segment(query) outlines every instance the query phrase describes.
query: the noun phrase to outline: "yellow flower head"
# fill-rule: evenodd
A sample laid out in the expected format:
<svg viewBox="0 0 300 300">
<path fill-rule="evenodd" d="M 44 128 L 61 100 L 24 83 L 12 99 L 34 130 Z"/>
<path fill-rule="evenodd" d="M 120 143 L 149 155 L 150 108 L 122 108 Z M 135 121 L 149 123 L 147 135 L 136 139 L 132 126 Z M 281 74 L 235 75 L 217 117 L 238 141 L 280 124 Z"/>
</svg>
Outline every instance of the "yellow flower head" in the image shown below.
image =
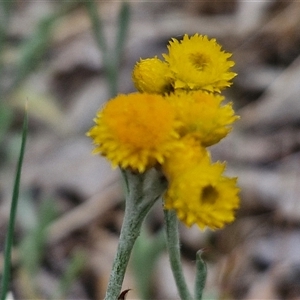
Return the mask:
<svg viewBox="0 0 300 300">
<path fill-rule="evenodd" d="M 152 58 L 142 59 L 138 62 L 137 62 L 133 70 L 132 77 L 134 84 L 138 91 L 142 92 L 158 94 L 163 94 L 170 91 L 172 87 L 170 77 L 166 76 L 169 72 L 168 64 L 162 61 L 156 57 Z"/>
<path fill-rule="evenodd" d="M 172 78 L 174 81 L 174 88 L 179 89 L 196 90 L 200 89 L 217 92 L 231 85 L 231 80 L 237 75 L 229 70 L 234 64 L 233 61 L 228 60 L 232 55 L 221 50 L 221 46 L 213 39 L 209 40 L 207 36 L 196 34 L 190 38 L 185 34 L 182 40 L 172 39 L 168 47 L 169 53 L 163 55 L 172 73 Z"/>
<path fill-rule="evenodd" d="M 202 146 L 206 147 L 214 144 L 218 142 L 230 132 L 232 123 L 240 117 L 235 115 L 232 107 L 232 103 L 221 105 L 221 103 L 224 99 L 222 95 L 217 95 L 201 91 L 188 92 L 181 92 L 177 92 L 169 95 L 167 98 L 174 107 L 176 111 L 177 118 L 183 124 L 179 131 L 181 136 L 192 135 L 201 142 Z"/>
<path fill-rule="evenodd" d="M 183 173 L 178 175 L 176 179 L 171 180 L 169 187 L 165 195 L 165 208 L 175 210 L 179 219 L 188 226 L 196 224 L 202 229 L 206 227 L 213 229 L 218 229 L 231 222 L 235 219 L 235 211 L 239 205 L 239 199 L 238 195 L 239 189 L 236 185 L 236 178 L 228 178 L 222 175 L 225 165 L 220 163 L 210 164 L 208 160 L 204 159 L 201 163 L 197 164 L 194 168 L 188 169 Z"/>
<path fill-rule="evenodd" d="M 176 132 L 177 123 L 175 119 L 175 113 L 169 102 L 159 95 L 134 93 L 126 95 L 120 95 L 108 102 L 103 109 L 98 112 L 97 116 L 94 120 L 96 124 L 88 131 L 87 135 L 91 137 L 96 147 L 93 152 L 101 154 L 111 161 L 113 166 L 119 165 L 123 168 L 130 168 L 137 171 L 142 172 L 158 163 L 163 163 L 166 155 L 175 150 L 178 144 L 178 135 Z"/>
<path fill-rule="evenodd" d="M 209 152 L 196 140 L 191 135 L 187 135 L 181 139 L 182 147 L 177 150 L 169 155 L 165 160 L 162 166 L 162 170 L 164 174 L 169 181 L 176 177 L 180 174 L 193 167 L 204 159 L 209 160 L 210 158 Z"/>
</svg>

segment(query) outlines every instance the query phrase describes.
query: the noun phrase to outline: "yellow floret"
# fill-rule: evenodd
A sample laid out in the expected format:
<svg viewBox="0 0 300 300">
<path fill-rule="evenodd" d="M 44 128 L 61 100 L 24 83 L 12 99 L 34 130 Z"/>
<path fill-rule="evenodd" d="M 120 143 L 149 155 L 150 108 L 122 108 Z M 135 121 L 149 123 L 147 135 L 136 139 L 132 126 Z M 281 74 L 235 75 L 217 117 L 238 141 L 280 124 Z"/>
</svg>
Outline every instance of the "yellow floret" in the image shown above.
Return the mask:
<svg viewBox="0 0 300 300">
<path fill-rule="evenodd" d="M 239 189 L 236 185 L 236 178 L 228 178 L 222 175 L 225 165 L 220 163 L 210 164 L 208 160 L 204 159 L 201 163 L 199 163 L 193 168 L 188 169 L 171 180 L 167 191 L 164 197 L 165 201 L 165 208 L 175 210 L 179 219 L 189 227 L 196 223 L 202 230 L 206 227 L 213 229 L 218 229 L 231 222 L 235 219 L 235 211 L 239 205 L 239 196 L 238 198 Z"/>
<path fill-rule="evenodd" d="M 142 92 L 159 94 L 163 94 L 170 91 L 172 89 L 170 76 L 167 76 L 169 72 L 168 64 L 162 61 L 156 57 L 152 58 L 146 59 L 141 59 L 135 66 L 132 73 L 132 77 L 134 84 L 138 91 Z"/>
<path fill-rule="evenodd" d="M 204 159 L 210 159 L 210 155 L 206 148 L 202 147 L 200 143 L 191 135 L 188 135 L 181 139 L 182 147 L 168 156 L 162 166 L 162 170 L 164 174 L 168 180 L 172 180 L 174 178 L 178 177 L 178 175 L 193 167 Z"/>
<path fill-rule="evenodd" d="M 108 102 L 103 109 L 98 112 L 97 116 L 94 120 L 96 125 L 91 128 L 87 134 L 92 138 L 95 145 L 94 153 L 100 153 L 112 162 L 113 167 L 118 165 L 123 168 L 130 168 L 137 171 L 142 172 L 158 163 L 163 163 L 166 156 L 168 155 L 178 147 L 178 133 L 175 131 L 178 124 L 175 118 L 175 114 L 173 106 L 160 95 L 135 93 L 127 95 L 120 95 Z"/>
<path fill-rule="evenodd" d="M 196 90 L 200 89 L 214 92 L 218 92 L 232 84 L 231 80 L 237 75 L 229 70 L 234 65 L 233 61 L 228 60 L 232 55 L 223 51 L 215 39 L 209 40 L 207 36 L 196 34 L 190 38 L 188 35 L 184 35 L 183 39 L 179 41 L 173 38 L 168 47 L 169 53 L 167 54 L 162 54 L 168 64 L 172 75 L 170 79 L 174 82 L 174 88 L 179 89 Z"/>
<path fill-rule="evenodd" d="M 182 125 L 179 131 L 181 136 L 192 135 L 205 147 L 212 145 L 218 142 L 228 134 L 231 130 L 231 124 L 239 118 L 239 117 L 235 115 L 232 107 L 232 103 L 221 105 L 224 98 L 223 96 L 213 94 L 201 91 L 195 91 L 193 92 L 178 92 L 170 94 L 167 98 L 175 109 L 177 118 L 182 124 Z"/>
</svg>

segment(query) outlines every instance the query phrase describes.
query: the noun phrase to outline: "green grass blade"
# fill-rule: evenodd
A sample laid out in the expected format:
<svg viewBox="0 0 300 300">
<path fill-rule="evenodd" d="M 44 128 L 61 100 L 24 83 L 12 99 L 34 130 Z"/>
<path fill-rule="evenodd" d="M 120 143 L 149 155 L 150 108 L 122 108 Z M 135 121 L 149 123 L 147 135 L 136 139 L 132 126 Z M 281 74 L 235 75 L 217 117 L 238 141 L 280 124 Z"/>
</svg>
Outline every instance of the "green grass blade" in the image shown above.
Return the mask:
<svg viewBox="0 0 300 300">
<path fill-rule="evenodd" d="M 31 38 L 29 40 L 22 44 L 20 51 L 20 58 L 18 63 L 16 72 L 17 74 L 13 86 L 10 88 L 12 89 L 21 84 L 23 80 L 27 78 L 39 65 L 41 63 L 44 56 L 49 49 L 51 43 L 53 30 L 56 23 L 58 19 L 67 13 L 74 8 L 77 3 L 76 1 L 71 2 L 67 1 L 61 1 L 60 5 L 57 8 L 52 14 L 48 15 L 41 20 L 37 25 L 37 27 Z"/>
<path fill-rule="evenodd" d="M 115 62 L 115 56 L 109 51 L 104 33 L 103 27 L 103 23 L 101 17 L 98 13 L 96 2 L 92 0 L 90 1 L 84 2 L 90 19 L 92 24 L 93 33 L 98 47 L 102 54 L 103 60 L 103 65 L 106 77 L 109 87 L 109 93 L 110 97 L 116 96 L 117 92 L 117 82 Z"/>
<path fill-rule="evenodd" d="M 118 22 L 118 32 L 116 44 L 116 54 L 115 52 L 116 57 L 119 61 L 118 60 L 117 66 L 118 66 L 126 43 L 126 39 L 128 34 L 129 25 L 130 21 L 130 4 L 125 1 L 122 4 L 119 15 Z"/>
<path fill-rule="evenodd" d="M 85 5 L 90 19 L 93 27 L 94 35 L 98 46 L 104 54 L 105 53 L 107 52 L 107 47 L 105 38 L 104 34 L 102 21 L 97 11 L 97 6 L 93 0 L 91 1 L 84 2 Z"/>
<path fill-rule="evenodd" d="M 93 27 L 93 31 L 95 38 L 98 47 L 102 53 L 103 59 L 103 64 L 109 86 L 109 93 L 110 97 L 116 96 L 118 91 L 118 84 L 119 66 L 127 35 L 129 25 L 130 17 L 130 6 L 127 2 L 123 2 L 121 7 L 118 19 L 118 28 L 116 41 L 114 47 L 116 48 L 110 50 L 107 45 L 104 33 L 103 27 L 103 23 L 100 16 L 97 12 L 97 7 L 96 2 L 92 0 L 85 2 L 86 8 Z"/>
<path fill-rule="evenodd" d="M 37 67 L 50 44 L 51 37 L 53 25 L 55 21 L 55 17 L 51 16 L 41 21 L 38 25 L 36 31 L 33 35 L 32 38 L 23 44 L 20 50 L 20 59 L 17 66 L 17 76 L 14 83 L 14 87 L 18 85 Z"/>
<path fill-rule="evenodd" d="M 21 176 L 21 172 L 25 150 L 26 141 L 27 137 L 28 125 L 28 119 L 27 110 L 25 110 L 24 120 L 23 124 L 22 135 L 21 147 L 17 166 L 13 190 L 9 222 L 8 227 L 6 238 L 5 246 L 4 259 L 4 267 L 1 288 L 1 300 L 5 300 L 8 289 L 9 282 L 10 278 L 11 260 L 11 251 L 13 242 L 14 228 L 16 216 L 18 202 L 20 182 Z"/>
</svg>

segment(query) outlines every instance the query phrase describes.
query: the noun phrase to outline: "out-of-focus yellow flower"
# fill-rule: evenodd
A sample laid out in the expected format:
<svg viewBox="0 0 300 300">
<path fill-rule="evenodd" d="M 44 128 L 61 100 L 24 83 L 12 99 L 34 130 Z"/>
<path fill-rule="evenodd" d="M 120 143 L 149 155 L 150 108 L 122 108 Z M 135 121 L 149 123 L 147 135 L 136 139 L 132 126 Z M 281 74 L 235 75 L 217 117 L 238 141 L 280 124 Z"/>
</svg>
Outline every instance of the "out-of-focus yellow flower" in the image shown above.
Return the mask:
<svg viewBox="0 0 300 300">
<path fill-rule="evenodd" d="M 120 95 L 108 102 L 103 109 L 98 112 L 97 116 L 94 120 L 96 124 L 88 131 L 87 135 L 91 137 L 95 145 L 94 153 L 99 153 L 106 157 L 111 161 L 113 166 L 119 166 L 123 168 L 130 168 L 136 171 L 143 172 L 157 163 L 163 163 L 166 156 L 177 149 L 178 145 L 178 134 L 176 130 L 177 123 L 174 110 L 171 104 L 160 95 L 142 93 L 135 93 L 126 95 Z"/>
<path fill-rule="evenodd" d="M 190 37 L 185 34 L 182 40 L 172 39 L 168 47 L 169 53 L 167 54 L 162 54 L 168 64 L 174 81 L 174 88 L 179 89 L 196 90 L 200 89 L 213 92 L 217 92 L 231 85 L 231 80 L 237 75 L 229 70 L 234 65 L 233 61 L 228 60 L 232 55 L 223 51 L 214 38 L 209 40 L 207 36 L 196 34 Z"/>
<path fill-rule="evenodd" d="M 162 61 L 156 57 L 153 58 L 143 59 L 136 63 L 132 73 L 132 77 L 134 84 L 138 91 L 142 92 L 159 94 L 163 94 L 168 92 L 172 89 L 170 76 L 168 76 L 169 71 L 168 64 Z"/>
<path fill-rule="evenodd" d="M 178 177 L 171 180 L 167 191 L 164 197 L 165 201 L 165 209 L 174 209 L 179 219 L 188 226 L 196 224 L 202 229 L 206 227 L 213 229 L 221 228 L 235 219 L 235 211 L 239 205 L 239 196 L 238 198 L 239 189 L 236 185 L 236 178 L 228 178 L 222 175 L 225 165 L 220 163 L 211 164 L 207 156 L 193 168 L 186 169 L 182 174 L 178 174 Z"/>
<path fill-rule="evenodd" d="M 188 169 L 193 168 L 200 162 L 204 159 L 209 159 L 210 155 L 206 148 L 202 147 L 201 144 L 190 135 L 187 135 L 181 139 L 182 147 L 177 150 L 169 155 L 165 160 L 162 166 L 162 170 L 164 174 L 169 181 L 177 177 Z"/>
<path fill-rule="evenodd" d="M 218 142 L 228 134 L 231 130 L 231 124 L 240 117 L 235 115 L 232 107 L 232 103 L 221 105 L 221 101 L 225 100 L 223 96 L 202 91 L 184 92 L 183 91 L 170 94 L 167 98 L 175 109 L 178 120 L 183 124 L 179 131 L 181 136 L 192 135 L 201 142 L 202 146 L 206 147 L 214 144 Z"/>
</svg>

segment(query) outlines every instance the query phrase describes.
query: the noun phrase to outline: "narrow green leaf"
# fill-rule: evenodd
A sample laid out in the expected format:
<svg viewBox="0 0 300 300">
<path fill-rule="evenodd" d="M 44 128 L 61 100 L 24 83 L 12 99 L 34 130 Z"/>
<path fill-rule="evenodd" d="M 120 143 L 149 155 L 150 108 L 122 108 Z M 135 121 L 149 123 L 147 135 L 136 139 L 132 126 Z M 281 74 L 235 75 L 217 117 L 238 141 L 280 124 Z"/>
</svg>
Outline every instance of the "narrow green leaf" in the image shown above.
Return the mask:
<svg viewBox="0 0 300 300">
<path fill-rule="evenodd" d="M 116 96 L 118 91 L 119 66 L 127 35 L 129 25 L 130 15 L 130 6 L 127 2 L 123 2 L 121 7 L 118 19 L 118 28 L 116 41 L 114 45 L 114 49 L 109 49 L 107 45 L 104 33 L 101 17 L 97 12 L 97 6 L 93 0 L 85 2 L 85 4 L 89 17 L 91 21 L 96 42 L 99 48 L 102 53 L 103 59 L 103 64 L 107 79 L 109 87 L 109 91 L 110 97 Z"/>
<path fill-rule="evenodd" d="M 1 300 L 5 300 L 8 289 L 10 277 L 11 269 L 11 252 L 13 241 L 14 229 L 17 209 L 19 193 L 21 174 L 22 167 L 25 150 L 27 136 L 28 126 L 28 119 L 27 110 L 25 110 L 24 120 L 23 125 L 21 146 L 16 172 L 14 183 L 12 199 L 10 213 L 8 228 L 6 237 L 4 255 L 4 267 L 2 280 L 1 287 Z"/>
<path fill-rule="evenodd" d="M 119 65 L 126 42 L 126 40 L 128 33 L 130 17 L 130 4 L 123 0 L 118 19 L 118 32 L 115 50 L 117 50 L 116 51 L 115 55 L 118 60 L 118 64 L 116 65 Z"/>
<path fill-rule="evenodd" d="M 102 21 L 97 11 L 97 6 L 93 0 L 89 1 L 84 2 L 85 5 L 90 19 L 92 24 L 93 29 L 95 38 L 98 46 L 103 52 L 107 52 L 107 47 L 105 38 L 104 34 Z"/>
<path fill-rule="evenodd" d="M 102 59 L 106 77 L 109 87 L 109 92 L 111 98 L 117 94 L 117 73 L 115 61 L 114 52 L 113 53 L 109 50 L 107 45 L 103 28 L 103 25 L 101 17 L 98 13 L 96 2 L 92 0 L 85 3 L 90 20 L 91 20 L 94 36 L 99 49 L 102 53 Z"/>
<path fill-rule="evenodd" d="M 17 66 L 17 74 L 12 88 L 21 83 L 31 72 L 37 68 L 48 49 L 51 42 L 52 34 L 54 26 L 57 20 L 68 12 L 74 8 L 77 2 L 61 1 L 58 7 L 52 14 L 48 15 L 41 20 L 37 26 L 37 28 L 30 39 L 23 43 L 20 50 L 20 59 Z"/>
<path fill-rule="evenodd" d="M 14 86 L 18 85 L 25 78 L 37 67 L 46 51 L 50 43 L 53 25 L 56 18 L 53 16 L 48 16 L 39 23 L 36 31 L 30 39 L 22 45 L 22 47 L 20 50 L 20 58 L 19 62 L 17 66 L 17 76 L 14 83 Z"/>
</svg>

